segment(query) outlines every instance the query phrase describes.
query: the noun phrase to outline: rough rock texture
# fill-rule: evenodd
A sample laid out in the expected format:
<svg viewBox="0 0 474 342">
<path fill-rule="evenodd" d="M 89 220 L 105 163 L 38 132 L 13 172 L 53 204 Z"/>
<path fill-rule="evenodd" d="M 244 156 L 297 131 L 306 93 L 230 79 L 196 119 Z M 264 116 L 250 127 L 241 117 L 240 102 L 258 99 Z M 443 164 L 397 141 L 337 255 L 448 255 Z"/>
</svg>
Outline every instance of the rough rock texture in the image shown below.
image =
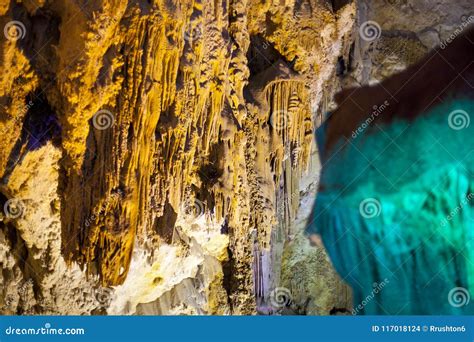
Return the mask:
<svg viewBox="0 0 474 342">
<path fill-rule="evenodd" d="M 343 49 L 337 64 L 336 73 L 325 85 L 324 97 L 319 103 L 320 111 L 316 118 L 316 125 L 320 123 L 325 112 L 334 108 L 332 95 L 344 88 L 377 83 L 415 63 L 433 47 L 439 45 L 444 46 L 468 26 L 474 24 L 474 6 L 472 1 L 412 1 L 408 0 L 396 1 L 389 0 L 375 1 L 362 0 L 357 3 L 356 24 L 353 28 L 350 38 L 352 42 L 347 50 Z M 272 269 L 273 287 L 280 289 L 282 298 L 290 294 L 291 300 L 285 299 L 290 303 L 288 310 L 279 310 L 289 314 L 344 314 L 349 312 L 352 305 L 350 291 L 328 269 L 328 263 L 322 246 L 310 248 L 306 239 L 302 238 L 302 229 L 306 227 L 305 219 L 309 214 L 317 186 L 319 165 L 316 160 L 312 165 L 310 175 L 306 176 L 302 186 L 302 198 L 296 221 L 290 225 L 290 232 L 284 246 L 283 255 L 276 253 Z M 357 94 L 350 90 L 346 92 L 345 104 L 350 109 L 350 104 L 359 101 Z M 356 96 L 355 101 L 351 101 L 351 96 Z M 281 273 L 274 272 L 281 268 Z M 386 98 L 391 99 L 388 92 Z"/>
<path fill-rule="evenodd" d="M 1 125 L 4 147 L 0 153 L 1 188 L 4 211 L 2 222 L 2 272 L 3 312 L 98 314 L 168 313 L 255 314 L 259 272 L 255 267 L 260 255 L 271 250 L 272 232 L 288 229 L 299 205 L 299 180 L 307 170 L 312 146 L 313 116 L 322 95 L 325 83 L 334 73 L 337 57 L 347 43 L 355 12 L 354 4 L 334 7 L 327 1 L 175 1 L 52 0 L 48 1 L 2 1 L 2 68 L 9 71 L 1 81 Z M 264 288 L 262 292 L 266 297 L 271 289 Z M 77 305 L 65 305 L 65 300 Z"/>
<path fill-rule="evenodd" d="M 457 35 L 466 27 L 473 24 L 474 6 L 470 0 L 451 1 L 441 0 L 434 1 L 398 0 L 371 1 L 361 0 L 358 7 L 358 28 L 365 27 L 359 30 L 359 35 L 355 38 L 353 66 L 356 76 L 351 79 L 358 85 L 377 83 L 389 76 L 404 69 L 408 66 L 413 64 L 432 48 L 439 45 L 443 46 L 447 44 L 453 34 Z M 362 24 L 372 22 L 365 26 Z"/>
<path fill-rule="evenodd" d="M 0 225 L 0 313 L 40 314 L 211 314 L 298 313 L 325 314 L 349 308 L 350 293 L 333 272 L 322 248 L 311 249 L 302 233 L 314 192 L 318 166 L 312 133 L 331 104 L 332 95 L 344 85 L 376 80 L 419 57 L 434 38 L 428 29 L 435 28 L 442 38 L 460 21 L 440 16 L 447 1 L 441 1 L 432 19 L 423 19 L 426 8 L 410 5 L 417 17 L 416 26 L 405 16 L 407 28 L 421 37 L 412 43 L 405 33 L 389 34 L 386 41 L 410 41 L 410 48 L 397 49 L 395 67 L 364 67 L 363 60 L 378 61 L 374 44 L 361 45 L 355 21 L 373 14 L 385 25 L 395 21 L 381 4 L 368 8 L 364 1 L 286 0 L 226 0 L 219 2 L 196 0 L 23 0 L 0 0 L 0 25 L 5 30 L 0 39 L 0 64 L 5 73 L 0 82 L 0 128 L 3 147 L 0 151 L 0 205 L 4 208 Z M 405 2 L 393 5 L 395 9 L 404 10 Z M 275 295 L 283 288 L 285 297 Z"/>
</svg>

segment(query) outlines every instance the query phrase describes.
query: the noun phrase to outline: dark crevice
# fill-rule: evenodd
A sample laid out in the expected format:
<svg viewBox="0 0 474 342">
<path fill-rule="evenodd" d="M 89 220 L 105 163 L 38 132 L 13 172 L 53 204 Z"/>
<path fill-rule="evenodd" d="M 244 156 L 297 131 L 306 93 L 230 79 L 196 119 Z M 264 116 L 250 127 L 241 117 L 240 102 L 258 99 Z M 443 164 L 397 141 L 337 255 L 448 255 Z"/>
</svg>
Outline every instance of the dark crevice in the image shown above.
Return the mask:
<svg viewBox="0 0 474 342">
<path fill-rule="evenodd" d="M 222 266 L 223 274 L 223 278 L 222 285 L 227 294 L 227 298 L 231 299 L 230 298 L 231 294 L 237 292 L 236 286 L 233 286 L 233 284 L 236 284 L 233 274 L 234 274 L 236 267 L 232 251 L 228 246 L 227 251 L 229 257 L 227 261 L 223 262 Z M 230 311 L 233 312 L 233 301 L 229 300 Z"/>
<path fill-rule="evenodd" d="M 204 211 L 201 214 L 205 212 L 212 212 L 216 203 L 216 199 L 213 190 L 214 186 L 219 182 L 224 172 L 222 163 L 224 159 L 224 149 L 222 144 L 214 144 L 211 148 L 209 155 L 205 160 L 203 160 L 201 165 L 197 172 L 202 184 L 200 188 L 195 187 L 196 199 L 203 204 L 201 204 L 202 207 L 205 203 L 206 208 L 199 208 L 199 210 Z"/>
<path fill-rule="evenodd" d="M 288 67 L 292 68 L 297 59 L 289 61 L 274 48 L 271 43 L 266 40 L 266 39 L 259 35 L 255 35 L 250 37 L 251 39 L 249 48 L 247 53 L 248 65 L 251 75 L 250 77 L 254 76 L 267 69 L 271 67 L 280 60 L 285 61 Z"/>
<path fill-rule="evenodd" d="M 54 70 L 52 70 L 52 66 L 58 65 L 57 56 L 53 47 L 58 45 L 60 38 L 60 32 L 59 28 L 61 21 L 60 17 L 50 10 L 42 8 L 38 8 L 34 15 L 30 15 L 22 4 L 16 3 L 12 9 L 13 18 L 23 24 L 25 29 L 25 34 L 24 38 L 17 41 L 19 47 L 30 61 L 34 68 L 42 70 L 40 74 L 44 76 L 43 81 L 50 81 L 54 76 Z"/>
<path fill-rule="evenodd" d="M 201 180 L 205 185 L 206 188 L 211 188 L 217 183 L 219 179 L 223 174 L 223 170 L 218 166 L 218 161 L 214 161 L 209 163 L 202 165 L 198 172 L 199 175 Z"/>
<path fill-rule="evenodd" d="M 224 220 L 223 224 L 222 224 L 220 233 L 223 234 L 228 235 L 229 233 L 229 225 L 227 216 Z"/>
<path fill-rule="evenodd" d="M 348 59 L 347 66 L 347 72 L 349 73 L 353 71 L 354 71 L 354 67 L 355 55 L 354 57 L 355 51 L 355 43 L 353 42 L 350 47 Z"/>
<path fill-rule="evenodd" d="M 346 308 L 338 308 L 334 307 L 330 310 L 329 314 L 332 315 L 346 315 L 351 314 L 351 311 Z"/>
<path fill-rule="evenodd" d="M 32 104 L 27 113 L 25 119 L 23 126 L 23 134 L 27 136 L 28 144 L 28 150 L 35 150 L 45 145 L 48 141 L 52 141 L 53 145 L 57 147 L 61 147 L 61 128 L 55 112 L 46 99 L 41 93 L 29 95 L 26 102 Z"/>
<path fill-rule="evenodd" d="M 336 66 L 336 75 L 339 77 L 343 77 L 347 70 L 346 68 L 346 64 L 344 58 L 341 56 L 339 56 L 338 59 Z"/>
<path fill-rule="evenodd" d="M 90 127 L 86 142 L 86 147 L 87 147 L 85 151 L 83 163 L 81 168 L 83 177 L 81 181 L 84 183 L 92 177 L 94 173 L 94 165 L 96 164 L 98 157 L 97 155 L 98 151 L 97 147 L 98 145 L 94 131 L 94 127 L 90 123 Z"/>
<path fill-rule="evenodd" d="M 155 221 L 154 228 L 156 232 L 166 243 L 170 244 L 172 243 L 175 224 L 177 220 L 177 214 L 171 204 L 167 202 L 164 208 L 163 216 L 156 218 Z"/>
<path fill-rule="evenodd" d="M 251 89 L 255 84 L 261 81 L 263 74 L 268 74 L 264 77 L 268 77 L 270 68 L 274 68 L 277 72 L 281 66 L 280 64 L 284 65 L 288 68 L 290 72 L 298 73 L 293 69 L 298 59 L 297 56 L 290 61 L 276 50 L 270 42 L 260 35 L 254 35 L 250 37 L 250 45 L 247 53 L 248 65 L 250 73 L 249 82 L 244 88 L 244 97 L 247 102 L 255 102 Z"/>
<path fill-rule="evenodd" d="M 47 142 L 52 141 L 53 145 L 57 147 L 61 146 L 61 130 L 59 122 L 54 111 L 49 104 L 46 98 L 40 93 L 33 93 L 28 96 L 26 100 L 26 106 L 27 112 L 24 119 L 21 132 L 20 137 L 15 144 L 8 158 L 7 166 L 1 180 L 5 184 L 8 180 L 9 176 L 17 164 L 21 162 L 29 151 L 34 151 L 44 146 Z"/>
<path fill-rule="evenodd" d="M 333 12 L 337 12 L 338 11 L 343 7 L 348 4 L 352 2 L 354 0 L 332 0 L 331 3 L 333 10 Z"/>
<path fill-rule="evenodd" d="M 102 67 L 100 68 L 96 83 L 100 87 L 105 87 L 107 84 L 108 80 L 112 80 L 114 75 L 112 74 L 113 70 L 112 66 L 114 58 L 117 56 L 117 46 L 113 45 L 112 46 L 108 48 L 102 59 Z"/>
<path fill-rule="evenodd" d="M 179 123 L 179 118 L 175 115 L 176 103 L 173 103 L 168 110 L 165 111 L 160 114 L 160 117 L 158 123 L 156 127 L 155 134 L 157 138 L 161 138 L 161 136 L 162 132 L 166 132 L 171 129 L 178 127 Z"/>
</svg>

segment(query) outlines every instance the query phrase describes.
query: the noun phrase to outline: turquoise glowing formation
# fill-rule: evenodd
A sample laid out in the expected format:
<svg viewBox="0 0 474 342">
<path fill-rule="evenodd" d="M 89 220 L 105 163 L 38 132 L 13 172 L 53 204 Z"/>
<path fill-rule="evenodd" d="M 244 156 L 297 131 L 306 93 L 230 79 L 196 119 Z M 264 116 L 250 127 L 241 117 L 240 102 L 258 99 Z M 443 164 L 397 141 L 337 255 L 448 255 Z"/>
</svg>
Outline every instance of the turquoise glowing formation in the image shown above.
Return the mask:
<svg viewBox="0 0 474 342">
<path fill-rule="evenodd" d="M 342 277 L 352 286 L 354 295 L 354 314 L 474 314 L 474 254 L 474 121 L 474 100 L 460 99 L 445 102 L 411 120 L 397 120 L 387 123 L 379 123 L 348 139 L 341 138 L 332 155 L 323 165 L 319 191 L 307 231 L 310 234 L 320 234 L 335 267 Z"/>
</svg>

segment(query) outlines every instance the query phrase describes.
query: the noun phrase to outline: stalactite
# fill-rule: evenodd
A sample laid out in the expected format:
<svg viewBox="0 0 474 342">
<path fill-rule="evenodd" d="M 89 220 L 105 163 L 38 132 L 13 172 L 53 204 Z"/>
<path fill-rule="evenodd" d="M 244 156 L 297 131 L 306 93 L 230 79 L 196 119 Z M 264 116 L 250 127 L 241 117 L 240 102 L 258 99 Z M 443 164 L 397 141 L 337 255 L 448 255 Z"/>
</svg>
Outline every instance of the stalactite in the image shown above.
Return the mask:
<svg viewBox="0 0 474 342">
<path fill-rule="evenodd" d="M 33 93 L 41 93 L 62 128 L 42 153 L 55 155 L 56 176 L 51 178 L 52 187 L 58 191 L 53 217 L 61 223 L 54 228 L 62 243 L 55 245 L 54 256 L 62 267 L 54 272 L 54 288 L 62 277 L 75 280 L 77 287 L 110 295 L 109 304 L 94 308 L 93 298 L 73 310 L 79 314 L 92 312 L 129 313 L 157 310 L 172 313 L 179 306 L 184 313 L 255 314 L 257 300 L 265 301 L 270 289 L 272 236 L 285 240 L 299 203 L 299 179 L 307 169 L 311 150 L 313 86 L 326 76 L 312 72 L 326 65 L 329 71 L 338 52 L 331 49 L 340 38 L 335 34 L 336 16 L 324 3 L 298 9 L 304 20 L 300 22 L 288 14 L 285 7 L 271 1 L 227 0 L 219 2 L 178 0 L 145 2 L 109 0 L 80 1 L 43 2 L 37 10 L 21 3 L 13 5 L 31 34 L 22 42 L 0 41 L 5 57 L 0 62 L 5 70 L 12 69 L 0 82 L 1 130 L 9 134 L 4 150 L 0 151 L 1 191 L 10 197 L 21 194 L 13 185 L 19 182 L 15 161 L 20 159 L 14 147 L 21 142 L 22 124 L 30 109 L 26 100 Z M 33 13 L 47 15 L 48 31 L 53 38 L 45 47 L 43 59 L 34 59 L 27 46 L 43 43 L 43 36 L 29 19 Z M 307 38 L 314 29 L 326 30 L 325 41 Z M 12 8 L 7 7 L 1 14 L 5 20 L 12 20 Z M 26 162 L 30 152 L 23 148 Z M 253 55 L 259 55 L 257 63 L 251 60 Z M 57 312 L 64 310 L 50 303 Z M 40 273 L 46 270 L 35 264 Z"/>
</svg>

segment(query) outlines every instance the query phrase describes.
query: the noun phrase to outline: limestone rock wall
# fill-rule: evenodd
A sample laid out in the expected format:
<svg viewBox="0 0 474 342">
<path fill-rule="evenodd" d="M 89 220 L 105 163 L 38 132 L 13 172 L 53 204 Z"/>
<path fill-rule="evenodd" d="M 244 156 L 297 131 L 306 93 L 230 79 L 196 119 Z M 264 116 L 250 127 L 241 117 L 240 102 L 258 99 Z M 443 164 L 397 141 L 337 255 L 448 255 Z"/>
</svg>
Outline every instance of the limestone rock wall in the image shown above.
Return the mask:
<svg viewBox="0 0 474 342">
<path fill-rule="evenodd" d="M 0 82 L 0 207 L 0 314 L 307 314 L 339 313 L 350 308 L 350 291 L 335 274 L 322 248 L 311 248 L 302 233 L 315 193 L 318 169 L 317 152 L 313 143 L 314 128 L 321 122 L 323 113 L 330 109 L 333 94 L 346 85 L 375 81 L 412 61 L 436 41 L 437 34 L 441 40 L 457 25 L 457 14 L 441 18 L 444 0 L 433 10 L 440 17 L 419 18 L 404 29 L 384 26 L 379 44 L 361 42 L 356 23 L 373 16 L 385 25 L 396 22 L 386 8 L 424 13 L 429 2 L 397 3 L 390 7 L 359 1 L 299 0 L 225 0 L 221 2 L 197 0 L 0 0 L 0 64 L 5 73 Z M 400 39 L 406 44 L 384 63 L 377 62 L 387 45 L 399 46 Z M 459 4 L 459 13 L 466 15 L 466 6 Z"/>
<path fill-rule="evenodd" d="M 473 24 L 474 6 L 469 0 L 452 1 L 441 0 L 433 1 L 398 0 L 368 1 L 361 0 L 358 5 L 358 24 L 359 32 L 354 43 L 354 55 L 352 67 L 353 77 L 347 82 L 356 85 L 377 82 L 404 69 L 418 60 L 431 49 L 439 45 L 443 47 L 466 27 Z"/>
<path fill-rule="evenodd" d="M 347 33 L 355 12 L 355 4 L 335 7 L 331 1 L 199 1 L 73 0 L 13 1 L 0 1 L 0 23 L 5 32 L 0 41 L 2 70 L 6 71 L 0 85 L 0 125 L 3 147 L 0 152 L 1 204 L 4 210 L 0 224 L 1 312 L 5 314 L 147 314 L 256 314 L 256 290 L 267 296 L 271 288 L 259 286 L 258 256 L 272 250 L 272 232 L 288 229 L 299 205 L 299 179 L 309 170 L 315 114 L 327 80 L 332 76 L 339 52 L 347 46 Z"/>
</svg>

